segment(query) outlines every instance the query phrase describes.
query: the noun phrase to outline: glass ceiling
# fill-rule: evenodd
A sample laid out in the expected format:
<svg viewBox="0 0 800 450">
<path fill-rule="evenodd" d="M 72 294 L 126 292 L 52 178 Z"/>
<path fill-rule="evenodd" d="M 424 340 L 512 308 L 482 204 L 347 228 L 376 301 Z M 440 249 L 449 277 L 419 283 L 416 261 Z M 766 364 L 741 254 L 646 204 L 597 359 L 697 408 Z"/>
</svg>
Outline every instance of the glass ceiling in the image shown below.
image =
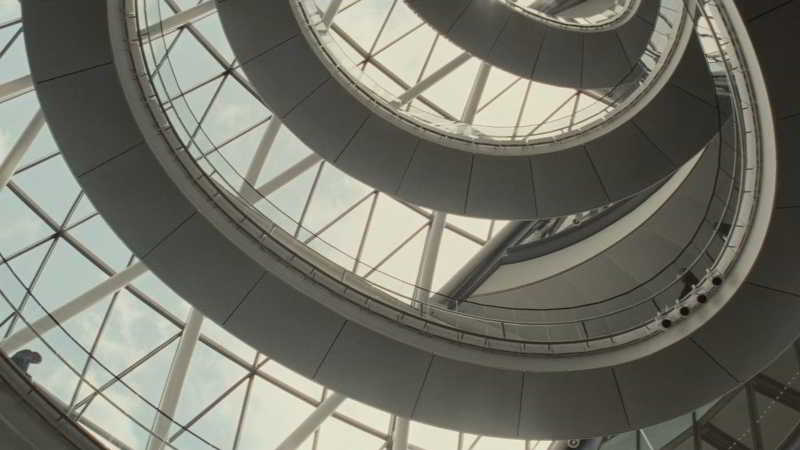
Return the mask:
<svg viewBox="0 0 800 450">
<path fill-rule="evenodd" d="M 33 380 L 48 390 L 111 448 L 145 448 L 180 336 L 192 307 L 149 272 L 124 289 L 110 296 L 26 346 L 43 354 L 44 363 L 30 367 Z M 46 125 L 37 135 L 9 185 L 0 191 L 0 330 L 4 338 L 136 262 L 132 254 L 95 211 L 69 171 Z M 379 270 L 404 281 L 391 288 L 411 297 L 433 212 L 400 202 L 359 182 L 320 160 L 308 162 L 314 155 L 288 130 L 281 126 L 254 184 L 269 183 L 294 168 L 293 176 L 265 196 L 292 218 L 281 225 L 295 228 L 295 235 L 323 253 L 331 247 L 317 244 L 323 239 L 356 259 L 345 258 L 333 251 L 324 255 L 371 279 L 380 276 Z M 205 319 L 174 418 L 185 427 L 171 426 L 168 447 L 184 449 L 233 448 L 274 449 L 326 396 L 326 388 L 291 372 Z M 245 75 L 236 67 L 217 17 L 214 13 L 167 36 L 183 92 L 195 111 L 203 111 L 203 127 L 225 156 L 245 172 L 269 125 L 270 114 L 250 90 Z M 346 26 L 356 44 L 369 52 L 363 63 L 364 72 L 398 92 L 423 76 L 420 60 L 402 60 L 425 54 L 408 48 L 429 48 L 428 68 L 443 64 L 461 51 L 428 29 L 399 0 L 347 0 L 335 23 L 362 22 Z M 584 102 L 596 102 L 584 93 L 554 87 L 527 104 L 528 93 L 544 88 L 493 70 L 475 119 L 487 124 L 510 124 L 539 120 L 556 111 L 580 110 Z M 300 449 L 380 450 L 388 445 L 394 420 L 389 414 L 348 399 Z M 448 215 L 431 289 L 439 289 L 505 222 Z M 545 450 L 550 442 L 529 442 L 465 434 L 413 422 L 409 439 L 415 450 Z M 0 0 L 0 86 L 29 74 L 17 0 Z M 413 101 L 414 106 L 444 117 L 458 117 L 480 62 L 472 59 Z M 27 90 L 0 103 L 0 162 L 4 159 L 39 108 L 35 93 Z M 196 6 L 195 0 L 150 0 L 169 12 Z M 388 73 L 380 68 L 382 62 L 396 62 Z M 385 20 L 366 20 L 367 12 Z M 24 321 L 12 313 L 20 309 Z"/>
</svg>

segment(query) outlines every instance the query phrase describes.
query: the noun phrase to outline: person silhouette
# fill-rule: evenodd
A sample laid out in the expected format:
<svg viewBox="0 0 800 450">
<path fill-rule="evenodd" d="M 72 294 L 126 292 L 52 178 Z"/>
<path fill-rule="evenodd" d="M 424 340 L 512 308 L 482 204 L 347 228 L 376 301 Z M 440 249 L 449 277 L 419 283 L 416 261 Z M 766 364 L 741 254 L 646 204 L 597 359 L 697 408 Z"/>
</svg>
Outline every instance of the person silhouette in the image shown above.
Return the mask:
<svg viewBox="0 0 800 450">
<path fill-rule="evenodd" d="M 17 352 L 10 358 L 13 363 L 22 371 L 29 376 L 28 371 L 30 364 L 38 364 L 42 362 L 42 358 L 39 353 L 28 349 L 24 349 Z"/>
</svg>

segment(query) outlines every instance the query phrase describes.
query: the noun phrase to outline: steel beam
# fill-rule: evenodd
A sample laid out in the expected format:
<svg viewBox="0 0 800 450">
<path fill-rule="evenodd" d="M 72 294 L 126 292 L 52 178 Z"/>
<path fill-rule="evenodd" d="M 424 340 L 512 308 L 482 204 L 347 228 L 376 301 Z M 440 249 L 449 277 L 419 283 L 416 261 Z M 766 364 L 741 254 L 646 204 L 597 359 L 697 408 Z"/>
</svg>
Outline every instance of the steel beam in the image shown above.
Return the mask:
<svg viewBox="0 0 800 450">
<path fill-rule="evenodd" d="M 45 120 L 42 111 L 38 110 L 30 121 L 17 140 L 7 156 L 0 163 L 0 191 L 4 188 L 10 180 L 17 169 L 22 159 L 45 124 Z"/>
<path fill-rule="evenodd" d="M 25 76 L 12 80 L 0 85 L 0 103 L 33 90 L 33 81 L 31 75 L 25 75 Z"/>
<path fill-rule="evenodd" d="M 468 97 L 461 118 L 462 122 L 466 124 L 473 124 L 478 109 L 479 103 L 485 89 L 491 69 L 491 66 L 485 62 L 481 62 Z"/>
<path fill-rule="evenodd" d="M 439 69 L 435 71 L 398 96 L 398 100 L 397 108 L 401 107 L 407 104 L 417 97 L 468 61 L 472 57 L 469 53 L 464 52 L 447 63 Z"/>
<path fill-rule="evenodd" d="M 156 415 L 147 447 L 148 450 L 163 450 L 174 417 L 188 371 L 192 356 L 199 338 L 201 326 L 204 318 L 200 312 L 193 308 L 190 313 L 179 342 L 177 351 L 173 358 L 172 363 L 159 405 L 159 411 Z"/>
<path fill-rule="evenodd" d="M 150 40 L 157 39 L 176 30 L 181 27 L 193 22 L 201 19 L 211 14 L 216 11 L 216 2 L 213 0 L 208 0 L 193 7 L 185 9 L 159 22 L 152 25 L 141 31 L 142 38 Z"/>
<path fill-rule="evenodd" d="M 779 402 L 795 411 L 800 412 L 800 392 L 790 387 L 785 385 L 774 379 L 763 374 L 758 374 L 749 382 L 749 386 L 755 391 L 769 398 Z"/>
<path fill-rule="evenodd" d="M 410 426 L 410 421 L 408 418 L 396 417 L 394 429 L 392 435 L 392 450 L 408 450 L 408 445 Z"/>
<path fill-rule="evenodd" d="M 702 427 L 701 434 L 702 439 L 713 447 L 719 450 L 750 450 L 748 447 L 729 435 L 727 433 L 710 423 L 707 423 Z"/>
<path fill-rule="evenodd" d="M 438 211 L 434 212 L 423 249 L 415 287 L 413 295 L 414 300 L 420 304 L 420 308 L 423 314 L 426 314 L 424 305 L 428 303 L 431 293 L 433 279 L 446 221 L 447 214 L 443 212 Z"/>
<path fill-rule="evenodd" d="M 344 0 L 332 0 L 330 3 L 323 16 L 322 21 L 326 26 L 330 26 L 333 21 L 335 16 L 338 12 Z"/>
<path fill-rule="evenodd" d="M 72 318 L 91 307 L 106 297 L 120 290 L 144 273 L 148 271 L 147 267 L 141 262 L 137 262 L 124 270 L 107 279 L 84 293 L 22 329 L 9 336 L 0 343 L 0 349 L 8 353 L 25 345 L 41 335 Z"/>
<path fill-rule="evenodd" d="M 278 133 L 283 123 L 277 117 L 273 115 L 269 121 L 245 175 L 245 182 L 250 185 L 255 185 L 262 170 L 265 164 L 266 160 Z M 241 190 L 243 193 L 247 190 L 244 185 Z"/>
<path fill-rule="evenodd" d="M 256 188 L 256 190 L 261 196 L 266 197 L 287 184 L 298 176 L 311 168 L 323 159 L 318 154 L 312 153 L 288 168 L 267 182 Z M 245 200 L 251 203 L 258 201 L 260 197 L 256 196 L 254 192 L 248 190 L 249 194 L 243 196 Z"/>
<path fill-rule="evenodd" d="M 276 447 L 276 450 L 295 450 L 321 426 L 326 419 L 330 417 L 346 398 L 345 396 L 336 392 L 334 392 L 324 400 L 281 444 Z"/>
</svg>

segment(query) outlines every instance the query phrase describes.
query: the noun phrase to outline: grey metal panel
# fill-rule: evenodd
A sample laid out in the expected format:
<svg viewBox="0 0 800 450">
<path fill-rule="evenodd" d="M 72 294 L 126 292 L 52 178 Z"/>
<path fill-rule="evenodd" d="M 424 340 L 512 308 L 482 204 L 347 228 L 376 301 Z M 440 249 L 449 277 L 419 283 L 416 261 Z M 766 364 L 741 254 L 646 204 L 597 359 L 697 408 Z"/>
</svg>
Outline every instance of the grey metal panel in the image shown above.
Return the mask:
<svg viewBox="0 0 800 450">
<path fill-rule="evenodd" d="M 522 286 L 518 288 L 490 293 L 471 298 L 472 301 L 491 305 L 516 308 L 559 308 L 580 306 L 596 298 L 586 294 L 579 289 L 576 283 L 576 279 L 571 277 L 571 273 L 551 277 L 539 282 Z"/>
<path fill-rule="evenodd" d="M 616 32 L 608 32 L 594 34 L 584 39 L 583 47 L 582 84 L 588 86 L 600 86 L 607 85 L 611 87 L 608 82 L 619 83 L 630 71 L 634 64 L 630 62 L 621 43 L 620 39 Z"/>
<path fill-rule="evenodd" d="M 570 212 L 583 211 L 606 204 L 608 200 L 605 190 L 584 147 L 580 147 L 575 149 L 541 155 L 537 155 L 530 158 L 534 181 L 534 190 L 539 217 L 546 217 L 564 215 Z"/>
<path fill-rule="evenodd" d="M 670 157 L 674 164 L 679 165 L 687 161 L 714 136 L 719 127 L 717 110 L 703 101 L 681 89 L 671 85 L 668 85 L 632 120 L 657 147 Z"/>
<path fill-rule="evenodd" d="M 711 105 L 716 107 L 717 101 L 714 84 L 705 57 L 704 53 L 698 38 L 692 37 L 689 41 L 682 58 L 670 80 L 670 84 L 678 87 L 693 95 Z"/>
<path fill-rule="evenodd" d="M 385 192 L 393 193 L 398 190 L 403 176 L 420 141 L 419 139 L 375 116 L 371 116 L 364 124 L 336 161 L 336 166 L 348 173 L 352 173 L 367 184 Z"/>
<path fill-rule="evenodd" d="M 510 18 L 503 31 L 497 40 L 487 60 L 499 67 L 526 78 L 531 77 L 546 34 L 546 29 L 534 25 L 526 18 L 514 13 Z"/>
<path fill-rule="evenodd" d="M 800 254 L 800 241 L 797 234 L 800 227 L 800 208 L 792 208 L 776 209 L 773 214 L 769 232 L 756 264 L 748 278 L 750 282 L 773 289 L 790 293 L 800 296 L 800 277 L 797 270 L 797 261 Z"/>
<path fill-rule="evenodd" d="M 796 45 L 786 45 L 797 41 L 797 25 L 800 21 L 800 3 L 795 0 L 769 12 L 753 18 L 748 23 L 749 35 L 757 52 L 761 67 L 770 96 L 771 105 L 776 119 L 781 119 L 793 114 L 800 112 L 800 89 L 797 89 L 797 81 L 800 77 L 800 64 L 788 63 L 795 61 L 797 50 Z"/>
<path fill-rule="evenodd" d="M 505 158 L 482 155 L 476 155 L 473 163 L 466 209 L 466 214 L 478 217 L 485 217 L 487 211 L 491 211 L 493 215 L 515 218 L 528 218 L 537 216 L 533 190 L 532 174 L 529 166 L 524 158 L 512 157 Z"/>
<path fill-rule="evenodd" d="M 308 146 L 316 151 L 321 157 L 335 162 L 342 152 L 371 114 L 365 107 L 339 85 L 337 81 L 329 77 L 326 82 L 307 97 L 284 118 L 284 123 Z"/>
<path fill-rule="evenodd" d="M 433 208 L 459 212 L 463 213 L 466 203 L 471 168 L 474 155 L 465 152 L 449 149 L 427 141 L 422 141 L 416 150 L 399 189 L 398 194 L 402 197 L 412 202 L 417 202 Z"/>
<path fill-rule="evenodd" d="M 98 211 L 102 211 L 104 218 L 118 235 L 123 238 L 130 249 L 137 255 L 145 255 L 180 224 L 191 216 L 195 210 L 170 181 L 145 144 L 141 144 L 78 178 L 81 184 Z M 137 217 L 141 220 L 131 220 Z"/>
<path fill-rule="evenodd" d="M 406 0 L 409 7 L 431 26 L 441 33 L 444 30 L 449 30 L 473 0 L 460 0 L 448 2 L 421 0 Z"/>
<path fill-rule="evenodd" d="M 800 206 L 800 178 L 796 174 L 796 168 L 800 166 L 800 154 L 797 150 L 800 146 L 800 115 L 790 117 L 775 122 L 776 138 L 778 143 L 779 159 L 777 182 L 778 186 L 776 204 L 783 207 L 792 206 Z"/>
<path fill-rule="evenodd" d="M 792 2 L 794 0 L 762 0 L 758 2 L 755 2 L 747 0 L 736 0 L 736 3 L 739 10 L 744 19 L 753 19 L 761 15 L 777 9 L 778 8 Z"/>
<path fill-rule="evenodd" d="M 507 24 L 512 13 L 511 8 L 498 8 L 490 1 L 472 1 L 459 15 L 457 21 L 450 27 L 447 37 L 455 42 L 464 43 L 463 47 L 468 48 L 469 52 L 480 58 L 484 59 L 494 46 L 497 39 Z"/>
<path fill-rule="evenodd" d="M 598 173 L 612 200 L 618 200 L 645 189 L 669 175 L 675 168 L 671 160 L 646 138 L 634 125 L 627 123 L 613 132 L 586 144 L 586 148 Z"/>
<path fill-rule="evenodd" d="M 331 76 L 310 48 L 303 35 L 298 35 L 242 65 L 249 78 L 255 82 L 259 93 L 266 104 L 272 112 L 280 117 L 284 117 L 307 97 L 322 86 Z M 227 31 L 232 26 L 226 26 Z"/>
<path fill-rule="evenodd" d="M 33 79 L 38 82 L 111 62 L 112 58 L 108 37 L 106 2 L 97 7 L 97 0 L 72 0 L 68 2 L 45 0 L 27 0 L 21 2 L 25 29 L 24 37 Z M 58 51 L 54 51 L 52 36 L 59 36 L 61 41 L 58 46 Z M 94 23 L 98 26 L 84 26 L 88 23 Z"/>
<path fill-rule="evenodd" d="M 38 84 L 37 94 L 55 140 L 67 157 L 67 161 L 74 174 L 79 175 L 141 143 L 143 139 L 125 102 L 114 67 L 110 64 Z M 32 55 L 31 60 L 38 61 L 40 55 Z"/>
<path fill-rule="evenodd" d="M 661 6 L 661 1 L 657 0 L 642 0 L 639 9 L 636 14 L 636 17 L 649 24 L 654 24 L 656 23 Z M 676 4 L 678 4 L 683 0 L 677 0 L 671 5 L 667 4 L 668 8 L 670 6 L 674 8 Z"/>
<path fill-rule="evenodd" d="M 614 368 L 626 410 L 632 427 L 643 427 L 657 423 L 667 417 L 675 417 L 688 411 L 694 407 L 710 402 L 721 394 L 735 387 L 736 381 L 697 345 L 690 341 L 684 340 L 647 357 Z"/>
<path fill-rule="evenodd" d="M 800 332 L 796 324 L 800 322 L 800 300 L 797 296 L 745 283 L 724 308 L 692 336 L 692 340 L 700 346 L 739 380 L 743 382 L 772 362 L 787 347 L 796 340 Z"/>
<path fill-rule="evenodd" d="M 649 41 L 653 31 L 653 22 L 645 21 L 641 16 L 637 15 L 630 20 L 625 26 L 615 30 L 618 35 L 625 52 L 629 60 L 635 63 L 640 60 L 644 49 Z M 645 4 L 649 1 L 645 0 L 641 2 Z M 644 42 L 644 48 L 642 45 Z"/>
<path fill-rule="evenodd" d="M 408 417 L 412 414 L 417 397 L 422 387 L 427 370 L 431 362 L 431 355 L 373 332 L 349 321 L 337 338 L 319 370 L 316 380 L 335 390 L 345 392 L 358 392 L 361 398 L 373 405 L 384 410 L 391 410 L 404 417 Z M 353 373 L 364 374 L 354 378 Z"/>
<path fill-rule="evenodd" d="M 267 273 L 247 295 L 236 310 L 224 324 L 226 328 L 245 341 L 254 344 L 263 352 L 291 369 L 310 377 L 315 373 L 345 322 L 340 315 L 319 305 L 316 301 L 297 291 L 271 273 Z M 353 371 L 350 378 L 361 379 Z"/>
<path fill-rule="evenodd" d="M 588 87 L 582 84 L 581 75 L 584 35 L 580 33 L 552 29 L 547 31 L 532 77 L 537 81 L 560 86 L 581 87 Z M 585 38 L 591 39 L 591 36 Z"/>
<path fill-rule="evenodd" d="M 259 0 L 216 0 L 218 13 L 222 17 L 226 35 L 240 62 L 245 63 L 253 58 L 274 48 L 291 39 L 299 36 L 300 31 L 295 20 L 285 20 L 292 15 L 290 1 L 274 1 L 266 2 Z M 251 27 L 252 19 L 258 19 L 259 27 Z"/>
<path fill-rule="evenodd" d="M 613 261 L 634 278 L 642 282 L 649 280 L 655 274 L 663 270 L 667 261 L 674 259 L 682 251 L 680 246 L 646 230 L 638 230 L 636 239 L 626 239 L 618 243 L 606 253 Z M 643 249 L 644 242 L 647 246 Z"/>
<path fill-rule="evenodd" d="M 180 226 L 147 255 L 143 259 L 146 265 L 161 278 L 167 280 L 169 286 L 183 297 L 188 299 L 208 317 L 218 323 L 223 323 L 242 301 L 263 274 L 264 270 L 229 241 L 200 214 L 196 214 Z"/>
<path fill-rule="evenodd" d="M 520 435 L 549 434 L 556 436 L 570 435 L 579 426 L 584 434 L 575 437 L 587 437 L 606 434 L 611 430 L 623 431 L 629 429 L 625 411 L 611 369 L 582 371 L 553 374 L 525 374 L 520 423 Z"/>
<path fill-rule="evenodd" d="M 628 272 L 623 269 L 612 259 L 606 255 L 602 253 L 595 258 L 571 271 L 570 276 L 574 281 L 578 289 L 584 293 L 585 298 L 595 299 L 596 300 L 612 298 L 634 288 L 639 284 Z"/>
<path fill-rule="evenodd" d="M 513 436 L 517 434 L 520 399 L 522 389 L 523 373 L 499 370 L 464 363 L 434 356 L 429 369 L 412 418 L 425 422 L 435 422 L 452 429 L 469 430 L 477 434 Z M 480 416 L 472 413 L 476 411 L 480 411 Z"/>
</svg>

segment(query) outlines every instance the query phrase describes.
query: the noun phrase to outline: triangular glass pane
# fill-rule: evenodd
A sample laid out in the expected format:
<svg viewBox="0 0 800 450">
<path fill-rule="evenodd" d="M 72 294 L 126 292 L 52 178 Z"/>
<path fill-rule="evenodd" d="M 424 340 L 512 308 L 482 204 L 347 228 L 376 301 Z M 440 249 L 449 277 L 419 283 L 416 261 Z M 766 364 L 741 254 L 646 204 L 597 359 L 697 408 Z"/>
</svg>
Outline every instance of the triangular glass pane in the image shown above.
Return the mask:
<svg viewBox="0 0 800 450">
<path fill-rule="evenodd" d="M 13 181 L 30 197 L 37 203 L 52 220 L 59 224 L 63 222 L 68 212 L 77 198 L 80 188 L 72 174 L 67 167 L 62 157 L 59 156 L 48 160 L 39 165 L 16 176 Z"/>
<path fill-rule="evenodd" d="M 401 248 L 377 269 L 373 266 L 368 267 L 360 266 L 358 274 L 366 277 L 369 281 L 382 288 L 392 295 L 407 303 L 411 300 L 416 282 L 419 269 L 420 259 L 425 240 L 425 229 Z"/>
<path fill-rule="evenodd" d="M 381 51 L 375 58 L 379 62 L 388 67 L 409 86 L 416 84 L 435 38 L 436 32 L 424 25 Z M 408 21 L 403 28 L 406 32 L 410 27 Z M 413 14 L 407 7 L 403 7 L 408 13 Z"/>
<path fill-rule="evenodd" d="M 378 199 L 372 221 L 370 225 L 370 233 L 367 238 L 362 258 L 367 265 L 374 266 L 390 252 L 399 245 L 409 236 L 419 229 L 427 220 L 426 218 L 390 197 L 386 195 L 381 194 Z"/>
<path fill-rule="evenodd" d="M 244 450 L 259 450 L 276 447 L 314 410 L 311 405 L 276 386 L 256 376 L 249 399 L 245 420 L 243 424 L 239 449 Z"/>
<path fill-rule="evenodd" d="M 137 425 L 134 420 L 149 428 L 155 419 L 156 408 L 159 404 L 161 395 L 166 382 L 172 360 L 177 347 L 177 340 L 126 375 L 122 379 L 125 384 L 117 382 L 104 391 L 105 397 L 111 402 L 117 405 L 128 415 L 132 418 L 118 423 L 111 422 L 105 417 L 114 417 L 109 408 L 99 397 L 92 401 L 84 416 L 110 430 L 117 432 L 122 432 L 122 439 L 134 442 L 133 448 L 144 448 L 147 438 L 147 432 Z"/>
<path fill-rule="evenodd" d="M 312 151 L 303 143 L 286 127 L 282 126 L 277 134 L 274 142 L 269 152 L 264 169 L 257 179 L 257 186 L 273 178 L 312 153 Z"/>
<path fill-rule="evenodd" d="M 70 235 L 76 238 L 90 251 L 100 258 L 101 261 L 108 265 L 116 271 L 120 271 L 126 267 L 131 256 L 131 252 L 117 236 L 100 216 L 96 216 L 91 219 L 81 224 L 69 231 Z"/>
<path fill-rule="evenodd" d="M 41 265 L 49 248 L 53 245 L 53 241 L 49 240 L 19 255 L 12 260 L 5 264 L 0 265 L 0 278 L 3 282 L 0 287 L 16 304 L 21 300 L 26 288 L 29 287 Z"/>
<path fill-rule="evenodd" d="M 62 239 L 57 242 L 55 249 L 48 260 L 44 270 L 33 289 L 33 291 L 43 308 L 52 311 L 79 296 L 109 277 L 101 271 L 68 243 Z M 38 318 L 44 312 L 30 313 L 26 311 L 26 315 L 32 319 Z"/>
<path fill-rule="evenodd" d="M 0 254 L 7 258 L 18 251 L 54 233 L 52 229 L 44 222 L 24 203 L 9 189 L 3 189 L 0 193 L 0 230 Z"/>
<path fill-rule="evenodd" d="M 179 449 L 195 449 L 199 450 L 208 448 L 208 444 L 202 442 L 201 438 L 210 444 L 221 449 L 227 449 L 232 448 L 243 403 L 247 389 L 247 382 L 245 381 L 227 395 L 188 429 L 195 434 L 184 432 L 172 443 Z M 185 401 L 191 399 L 191 394 L 185 391 L 181 401 Z M 177 433 L 177 426 L 172 427 L 171 434 Z"/>
<path fill-rule="evenodd" d="M 242 367 L 203 343 L 198 343 L 193 353 L 186 379 L 184 383 L 182 397 L 177 409 L 175 417 L 180 423 L 185 423 L 191 420 L 205 408 L 213 402 L 234 384 L 243 378 L 248 373 Z"/>
<path fill-rule="evenodd" d="M 20 37 L 16 39 L 3 56 L 2 60 L 0 60 L 0 84 L 16 79 L 29 74 L 30 70 L 23 37 Z M 3 4 L 0 4 L 0 17 L 3 15 Z M 0 23 L 5 21 L 0 18 Z"/>
<path fill-rule="evenodd" d="M 308 197 L 319 163 L 294 179 L 267 197 L 269 201 L 262 199 L 256 203 L 256 207 L 267 215 L 272 220 L 291 234 L 294 234 L 304 206 L 306 197 Z"/>
<path fill-rule="evenodd" d="M 433 283 L 433 290 L 437 291 L 465 264 L 480 249 L 479 245 L 449 230 L 444 231 L 435 269 Z"/>
<path fill-rule="evenodd" d="M 353 270 L 359 244 L 364 233 L 365 227 L 370 210 L 371 200 L 368 199 L 322 232 L 315 238 L 309 242 L 309 246 L 327 258 L 335 262 L 348 270 Z M 299 238 L 303 240 L 311 238 L 307 230 L 300 234 Z M 319 226 L 311 229 L 318 233 Z"/>
<path fill-rule="evenodd" d="M 319 448 L 327 450 L 375 449 L 378 449 L 384 441 L 378 437 L 356 428 L 338 419 L 331 417 L 323 423 L 320 429 L 319 442 Z"/>
<path fill-rule="evenodd" d="M 178 328 L 165 318 L 133 296 L 126 290 L 122 290 L 119 294 L 108 321 L 107 327 L 95 353 L 98 360 L 116 375 L 179 332 Z"/>
</svg>

